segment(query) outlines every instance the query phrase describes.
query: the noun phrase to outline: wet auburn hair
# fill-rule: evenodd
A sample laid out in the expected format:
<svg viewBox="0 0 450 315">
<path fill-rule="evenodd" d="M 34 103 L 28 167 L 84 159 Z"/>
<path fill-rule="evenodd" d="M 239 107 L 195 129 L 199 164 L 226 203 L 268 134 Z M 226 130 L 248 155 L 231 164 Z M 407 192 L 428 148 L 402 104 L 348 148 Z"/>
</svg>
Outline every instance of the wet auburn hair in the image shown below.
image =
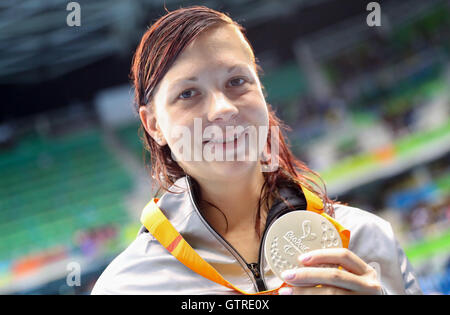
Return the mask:
<svg viewBox="0 0 450 315">
<path fill-rule="evenodd" d="M 191 6 L 170 12 L 158 19 L 144 34 L 133 57 L 131 72 L 130 76 L 134 85 L 136 110 L 151 103 L 155 88 L 183 50 L 187 46 L 202 32 L 214 26 L 221 25 L 233 25 L 238 28 L 251 48 L 254 57 L 253 48 L 245 35 L 245 29 L 224 13 L 202 6 Z M 278 167 L 275 171 L 264 173 L 265 182 L 261 191 L 255 226 L 256 231 L 260 235 L 261 204 L 265 202 L 268 209 L 270 199 L 282 198 L 278 193 L 278 188 L 290 185 L 302 185 L 319 196 L 322 200 L 328 214 L 333 215 L 333 201 L 327 197 L 325 185 L 318 174 L 310 169 L 293 155 L 282 133 L 282 129 L 289 130 L 277 117 L 270 104 L 267 104 L 269 115 L 269 133 L 267 138 L 266 149 L 270 156 L 272 126 L 278 127 L 278 134 L 273 137 L 279 144 Z M 141 124 L 139 131 L 145 148 L 150 154 L 150 172 L 152 177 L 159 185 L 160 189 L 168 191 L 178 178 L 188 175 L 172 158 L 170 149 L 168 145 L 160 146 L 145 130 Z M 259 77 L 262 71 L 254 58 L 254 65 Z M 322 182 L 322 187 L 317 184 L 314 177 Z M 269 164 L 271 160 L 261 163 Z"/>
</svg>

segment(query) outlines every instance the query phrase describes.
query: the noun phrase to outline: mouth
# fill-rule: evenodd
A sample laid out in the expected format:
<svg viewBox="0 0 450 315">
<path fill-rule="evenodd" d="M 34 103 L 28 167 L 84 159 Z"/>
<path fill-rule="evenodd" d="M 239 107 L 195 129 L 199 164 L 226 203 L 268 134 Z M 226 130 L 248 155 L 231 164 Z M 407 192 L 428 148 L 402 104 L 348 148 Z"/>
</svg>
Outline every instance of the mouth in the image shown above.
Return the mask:
<svg viewBox="0 0 450 315">
<path fill-rule="evenodd" d="M 242 130 L 243 131 L 237 132 L 232 136 L 224 139 L 222 138 L 213 138 L 203 141 L 203 144 L 211 143 L 215 145 L 220 145 L 221 143 L 224 147 L 228 143 L 232 143 L 233 141 L 236 146 L 236 144 L 238 139 L 244 134 L 245 134 L 248 129 L 248 127 L 247 127 Z"/>
</svg>

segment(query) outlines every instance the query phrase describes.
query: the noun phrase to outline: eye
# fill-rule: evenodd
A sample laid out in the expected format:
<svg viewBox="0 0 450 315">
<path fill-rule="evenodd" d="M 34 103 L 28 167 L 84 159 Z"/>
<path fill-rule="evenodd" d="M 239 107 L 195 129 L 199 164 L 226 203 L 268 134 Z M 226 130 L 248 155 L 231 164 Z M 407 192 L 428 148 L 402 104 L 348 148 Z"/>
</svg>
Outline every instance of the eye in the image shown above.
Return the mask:
<svg viewBox="0 0 450 315">
<path fill-rule="evenodd" d="M 178 98 L 183 99 L 187 99 L 191 98 L 197 94 L 194 93 L 198 93 L 196 91 L 192 89 L 189 89 L 184 91 L 180 94 L 179 94 Z"/>
<path fill-rule="evenodd" d="M 240 77 L 236 78 L 234 78 L 229 81 L 229 84 L 234 87 L 243 85 L 246 81 L 244 78 Z"/>
</svg>

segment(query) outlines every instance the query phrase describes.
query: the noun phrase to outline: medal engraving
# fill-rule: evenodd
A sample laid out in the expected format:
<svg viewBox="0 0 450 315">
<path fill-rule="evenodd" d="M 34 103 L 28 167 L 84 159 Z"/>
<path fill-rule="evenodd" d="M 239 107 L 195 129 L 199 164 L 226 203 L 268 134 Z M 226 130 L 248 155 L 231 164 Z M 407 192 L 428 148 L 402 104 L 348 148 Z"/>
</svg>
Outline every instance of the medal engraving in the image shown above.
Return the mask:
<svg viewBox="0 0 450 315">
<path fill-rule="evenodd" d="M 299 266 L 297 259 L 300 255 L 316 249 L 327 248 L 338 248 L 343 246 L 338 232 L 331 222 L 324 217 L 316 213 L 308 211 L 292 211 L 279 218 L 270 226 L 265 239 L 264 247 L 266 260 L 274 273 L 281 279 L 282 272 L 289 269 L 293 269 Z"/>
</svg>

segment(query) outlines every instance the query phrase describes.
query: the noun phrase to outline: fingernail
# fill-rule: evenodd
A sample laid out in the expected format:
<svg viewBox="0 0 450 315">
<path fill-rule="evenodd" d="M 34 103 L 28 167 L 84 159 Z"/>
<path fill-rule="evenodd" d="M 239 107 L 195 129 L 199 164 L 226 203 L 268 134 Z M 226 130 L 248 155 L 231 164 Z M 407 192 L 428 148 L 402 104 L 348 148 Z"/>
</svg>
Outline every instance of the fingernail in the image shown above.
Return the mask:
<svg viewBox="0 0 450 315">
<path fill-rule="evenodd" d="M 308 255 L 304 256 L 301 256 L 300 259 L 301 263 L 305 263 L 311 260 L 312 256 Z"/>
<path fill-rule="evenodd" d="M 278 293 L 280 294 L 278 295 L 292 295 L 293 291 L 294 290 L 290 287 L 284 287 L 280 289 Z"/>
<path fill-rule="evenodd" d="M 295 270 L 290 270 L 283 272 L 282 277 L 283 275 L 284 280 L 290 280 L 294 279 L 294 278 L 296 274 Z"/>
</svg>

